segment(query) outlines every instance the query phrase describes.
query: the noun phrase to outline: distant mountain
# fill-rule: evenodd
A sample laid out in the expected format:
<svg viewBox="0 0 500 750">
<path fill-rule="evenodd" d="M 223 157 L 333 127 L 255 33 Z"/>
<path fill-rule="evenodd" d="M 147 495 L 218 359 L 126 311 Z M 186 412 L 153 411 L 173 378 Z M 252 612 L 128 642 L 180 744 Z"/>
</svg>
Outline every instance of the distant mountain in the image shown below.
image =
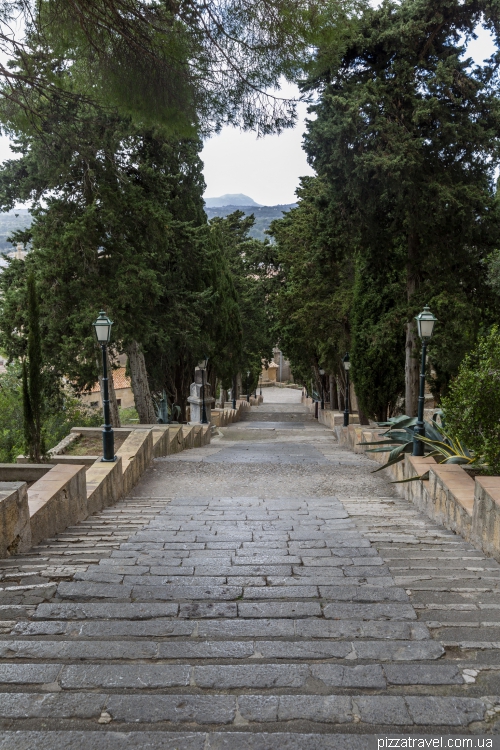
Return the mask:
<svg viewBox="0 0 500 750">
<path fill-rule="evenodd" d="M 250 232 L 250 236 L 261 240 L 270 239 L 265 233 L 273 220 L 281 218 L 283 214 L 298 205 L 294 203 L 285 205 L 267 206 L 243 205 L 231 205 L 220 207 L 211 207 L 205 206 L 205 211 L 209 219 L 216 217 L 225 217 L 237 210 L 242 211 L 247 215 L 253 214 L 255 218 L 255 223 Z"/>
<path fill-rule="evenodd" d="M 216 208 L 228 206 L 252 206 L 257 207 L 263 205 L 257 203 L 251 198 L 243 194 L 226 194 L 222 196 L 214 198 L 205 198 L 205 204 L 207 208 Z"/>
</svg>

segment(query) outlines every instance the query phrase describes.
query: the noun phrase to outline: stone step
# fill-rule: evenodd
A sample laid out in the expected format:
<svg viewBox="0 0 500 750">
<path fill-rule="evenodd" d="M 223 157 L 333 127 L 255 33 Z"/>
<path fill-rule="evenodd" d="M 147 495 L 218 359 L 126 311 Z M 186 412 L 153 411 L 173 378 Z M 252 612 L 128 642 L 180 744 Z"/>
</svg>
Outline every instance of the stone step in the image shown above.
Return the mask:
<svg viewBox="0 0 500 750">
<path fill-rule="evenodd" d="M 63 691 L 54 693 L 0 693 L 0 717 L 7 719 L 72 719 L 108 720 L 137 725 L 171 722 L 174 726 L 188 722 L 191 726 L 263 724 L 273 722 L 305 721 L 321 725 L 355 725 L 358 730 L 370 726 L 410 727 L 429 726 L 466 727 L 473 722 L 483 720 L 489 705 L 485 700 L 475 698 L 426 696 L 334 695 L 263 695 L 259 694 L 231 695 L 153 694 L 145 695 Z"/>
<path fill-rule="evenodd" d="M 75 581 L 59 583 L 57 594 L 59 598 L 81 601 L 101 598 L 110 600 L 117 599 L 121 601 L 131 599 L 140 602 L 160 600 L 215 600 L 224 601 L 240 599 L 244 596 L 244 587 L 228 585 L 220 586 L 190 586 L 187 592 L 184 581 L 180 584 L 149 585 L 145 583 L 135 585 L 113 584 L 103 584 L 90 582 Z M 385 585 L 385 578 L 372 584 L 358 585 L 356 579 L 349 579 L 340 585 L 319 586 L 320 597 L 326 600 L 371 603 L 387 601 L 400 602 L 408 602 L 408 596 L 403 589 Z M 248 595 L 244 598 L 260 598 L 255 589 L 260 587 L 248 587 Z M 274 595 L 279 599 L 297 597 L 295 587 L 290 587 L 289 597 Z M 310 602 L 312 615 L 315 606 L 319 608 L 319 603 Z M 274 602 L 262 602 L 261 606 L 269 605 L 276 606 Z M 240 605 L 247 608 L 255 605 Z M 295 603 L 288 601 L 288 605 Z"/>
<path fill-rule="evenodd" d="M 0 658 L 11 659 L 47 659 L 54 660 L 99 659 L 105 660 L 122 659 L 163 659 L 168 660 L 195 659 L 332 659 L 400 661 L 434 660 L 442 657 L 444 650 L 438 641 L 425 640 L 417 641 L 397 640 L 333 641 L 329 639 L 313 641 L 282 641 L 278 640 L 266 641 L 197 641 L 191 639 L 180 641 L 163 641 L 127 640 L 92 641 L 0 640 Z"/>
<path fill-rule="evenodd" d="M 270 637 L 337 639 L 356 638 L 411 640 L 423 640 L 431 638 L 429 631 L 425 624 L 405 621 L 389 620 L 338 620 L 326 621 L 317 619 L 292 621 L 292 620 L 267 621 L 223 620 L 172 620 L 164 618 L 155 618 L 150 620 L 138 621 L 94 620 L 90 622 L 50 620 L 18 623 L 12 627 L 12 635 L 23 637 L 53 635 L 66 635 L 76 638 L 154 637 L 191 636 L 191 638 Z"/>
<path fill-rule="evenodd" d="M 140 603 L 65 602 L 61 603 L 40 603 L 33 614 L 34 620 L 55 619 L 67 619 L 71 620 L 88 619 L 120 619 L 137 620 L 171 617 L 211 618 L 215 617 L 234 618 L 238 617 L 238 604 L 234 602 L 218 602 L 176 603 L 172 602 Z M 361 603 L 341 602 L 325 605 L 324 610 L 330 619 L 365 620 L 416 620 L 416 613 L 410 604 L 397 602 Z M 274 617 L 274 627 L 278 627 L 279 624 Z"/>
<path fill-rule="evenodd" d="M 0 665 L 0 685 L 47 685 L 53 692 L 60 688 L 64 690 L 101 688 L 154 689 L 178 687 L 190 687 L 215 690 L 226 690 L 246 688 L 294 688 L 307 689 L 309 680 L 314 680 L 312 692 L 326 692 L 328 688 L 349 688 L 384 689 L 395 686 L 428 685 L 460 685 L 465 684 L 462 674 L 456 665 L 441 664 L 435 665 L 365 665 L 352 667 L 327 663 L 313 665 L 275 664 L 212 665 L 206 666 L 178 665 L 125 664 L 73 665 L 62 666 L 58 664 L 4 664 Z"/>
</svg>

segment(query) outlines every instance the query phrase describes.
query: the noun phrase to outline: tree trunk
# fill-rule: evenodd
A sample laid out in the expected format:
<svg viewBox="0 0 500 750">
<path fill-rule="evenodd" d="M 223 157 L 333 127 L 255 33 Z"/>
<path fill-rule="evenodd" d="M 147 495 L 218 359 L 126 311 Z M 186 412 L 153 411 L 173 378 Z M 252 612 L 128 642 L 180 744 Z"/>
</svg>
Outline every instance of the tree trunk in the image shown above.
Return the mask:
<svg viewBox="0 0 500 750">
<path fill-rule="evenodd" d="M 113 371 L 110 360 L 109 353 L 108 351 L 108 382 L 109 392 L 110 410 L 110 414 L 111 422 L 112 426 L 117 428 L 121 427 L 119 409 L 117 402 L 116 394 L 114 386 Z"/>
<path fill-rule="evenodd" d="M 407 415 L 412 417 L 417 415 L 419 383 L 419 345 L 415 323 L 412 319 L 411 321 L 407 323 L 406 336 L 405 359 L 405 411 Z M 414 232 L 410 232 L 408 240 L 407 285 L 407 299 L 409 308 L 416 289 L 417 283 L 418 239 Z"/>
<path fill-rule="evenodd" d="M 336 384 L 336 380 L 333 374 L 329 374 L 330 399 L 330 408 L 333 412 L 333 410 L 338 410 L 338 396 Z"/>
<path fill-rule="evenodd" d="M 409 416 L 413 417 L 417 415 L 418 399 L 419 371 L 419 362 L 418 357 L 419 349 L 419 345 L 416 328 L 413 321 L 407 324 L 406 345 L 405 382 L 405 413 Z"/>
<path fill-rule="evenodd" d="M 359 421 L 360 425 L 369 425 L 369 419 L 359 406 L 359 403 L 358 405 L 358 409 Z"/>
<path fill-rule="evenodd" d="M 109 394 L 110 418 L 112 427 L 117 428 L 121 427 L 119 412 L 114 386 L 112 365 L 110 360 L 109 351 L 107 351 L 108 369 L 108 386 Z M 100 388 L 101 398 L 102 399 L 103 390 L 102 375 L 102 363 L 101 356 L 98 356 L 97 361 L 99 376 L 98 380 Z"/>
<path fill-rule="evenodd" d="M 345 407 L 345 404 L 344 391 L 338 379 L 337 380 L 337 391 L 338 395 L 339 409 L 340 411 L 344 411 Z"/>
<path fill-rule="evenodd" d="M 140 424 L 155 424 L 157 419 L 149 387 L 144 355 L 136 341 L 132 341 L 126 348 L 128 358 L 135 404 Z"/>
</svg>

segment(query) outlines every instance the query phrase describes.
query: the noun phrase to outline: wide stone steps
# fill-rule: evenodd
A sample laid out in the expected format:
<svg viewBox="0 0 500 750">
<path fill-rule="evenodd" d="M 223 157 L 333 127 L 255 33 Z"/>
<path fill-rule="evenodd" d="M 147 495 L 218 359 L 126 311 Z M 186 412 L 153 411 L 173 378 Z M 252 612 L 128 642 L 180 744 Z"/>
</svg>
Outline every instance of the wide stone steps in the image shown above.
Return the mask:
<svg viewBox="0 0 500 750">
<path fill-rule="evenodd" d="M 368 750 L 367 734 L 391 731 L 423 733 L 486 731 L 500 703 L 492 673 L 479 685 L 475 651 L 458 648 L 445 653 L 441 640 L 468 636 L 470 611 L 477 636 L 497 635 L 492 623 L 471 599 L 480 590 L 497 590 L 498 564 L 485 564 L 459 539 L 426 521 L 410 507 L 405 518 L 398 512 L 368 514 L 359 501 L 342 504 L 335 498 L 179 497 L 175 499 L 146 497 L 127 501 L 43 544 L 28 555 L 2 563 L 0 589 L 0 750 L 68 749 L 213 750 Z M 466 610 L 444 609 L 452 585 Z M 291 447 L 291 459 L 299 461 L 307 451 Z M 436 610 L 420 608 L 434 597 Z"/>
<path fill-rule="evenodd" d="M 72 659 L 153 659 L 158 660 L 199 659 L 328 659 L 413 661 L 438 659 L 445 651 L 438 642 L 429 640 L 423 641 L 392 640 L 388 641 L 316 641 L 289 641 L 283 640 L 261 641 L 178 641 L 116 641 L 51 641 L 41 640 L 0 640 L 0 658 Z"/>
<path fill-rule="evenodd" d="M 187 693 L 162 695 L 158 694 L 75 692 L 21 693 L 20 692 L 0 693 L 0 719 L 84 719 L 97 721 L 101 718 L 121 724 L 164 724 L 179 725 L 185 723 L 192 725 L 254 725 L 259 728 L 266 723 L 277 725 L 300 721 L 315 724 L 346 725 L 350 724 L 387 725 L 402 727 L 435 725 L 453 727 L 462 727 L 484 718 L 486 706 L 483 700 L 473 698 L 429 696 L 312 695 L 288 694 L 195 695 Z"/>
<path fill-rule="evenodd" d="M 377 664 L 350 666 L 328 663 L 304 664 L 211 664 L 207 665 L 173 664 L 137 662 L 133 664 L 72 664 L 50 663 L 48 658 L 44 663 L 4 663 L 0 665 L 0 685 L 23 685 L 33 687 L 46 684 L 66 690 L 105 688 L 132 688 L 141 690 L 182 687 L 218 690 L 293 688 L 307 689 L 310 679 L 315 681 L 314 688 L 318 690 L 319 684 L 324 693 L 334 692 L 328 688 L 350 688 L 384 689 L 399 686 L 430 685 L 464 685 L 463 674 L 456 664 Z M 81 653 L 77 648 L 74 658 L 83 661 Z M 136 659 L 144 658 L 139 648 Z M 61 659 L 69 655 L 63 651 Z"/>
</svg>

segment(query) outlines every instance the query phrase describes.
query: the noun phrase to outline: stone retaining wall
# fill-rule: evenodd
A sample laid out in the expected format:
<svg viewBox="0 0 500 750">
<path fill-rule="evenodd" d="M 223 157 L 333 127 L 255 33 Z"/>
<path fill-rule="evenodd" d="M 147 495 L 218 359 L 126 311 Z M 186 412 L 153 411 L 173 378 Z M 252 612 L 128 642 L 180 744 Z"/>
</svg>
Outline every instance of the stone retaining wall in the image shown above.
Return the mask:
<svg viewBox="0 0 500 750">
<path fill-rule="evenodd" d="M 459 534 L 479 549 L 500 561 L 500 477 L 495 476 L 476 477 L 475 481 L 459 464 L 437 464 L 433 457 L 416 457 L 406 454 L 404 460 L 384 470 L 394 482 L 429 473 L 429 480 L 418 480 L 394 485 L 398 493 L 404 496 L 430 517 L 447 528 Z M 339 442 L 357 453 L 366 452 L 365 443 L 376 441 L 383 430 L 351 425 L 347 428 L 336 426 L 335 431 Z M 383 465 L 387 460 L 389 453 L 384 451 L 379 453 L 366 453 L 369 458 Z"/>
</svg>

